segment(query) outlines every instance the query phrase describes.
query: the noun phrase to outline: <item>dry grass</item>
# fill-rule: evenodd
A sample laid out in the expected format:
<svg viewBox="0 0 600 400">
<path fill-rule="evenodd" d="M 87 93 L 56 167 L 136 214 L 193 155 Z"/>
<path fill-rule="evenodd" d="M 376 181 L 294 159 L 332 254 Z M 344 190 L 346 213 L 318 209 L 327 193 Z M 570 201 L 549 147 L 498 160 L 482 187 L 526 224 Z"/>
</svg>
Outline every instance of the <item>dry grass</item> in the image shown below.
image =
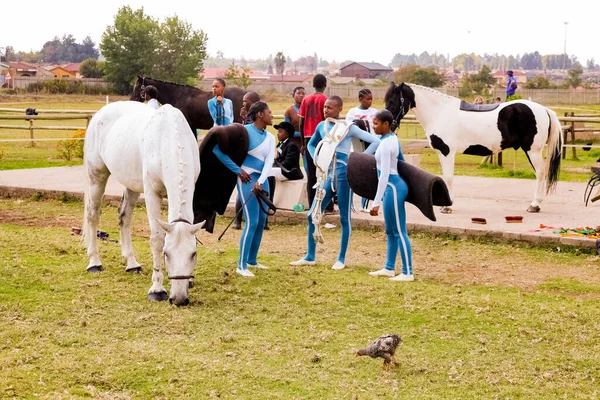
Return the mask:
<svg viewBox="0 0 600 400">
<path fill-rule="evenodd" d="M 120 249 L 116 243 L 102 242 L 101 249 L 105 273 L 86 274 L 87 259 L 77 237 L 69 235 L 71 222 L 81 217 L 82 204 L 78 202 L 0 200 L 0 339 L 0 398 L 39 398 L 158 399 L 177 398 L 321 398 L 325 399 L 420 398 L 597 398 L 600 373 L 599 307 L 597 298 L 600 293 L 599 259 L 596 255 L 519 246 L 482 243 L 418 235 L 412 236 L 417 282 L 401 284 L 368 276 L 366 272 L 382 265 L 385 257 L 384 235 L 373 231 L 354 231 L 346 271 L 331 271 L 330 266 L 335 260 L 339 230 L 325 231 L 328 248 L 319 247 L 317 267 L 289 267 L 288 262 L 304 254 L 306 235 L 304 226 L 275 226 L 265 234 L 259 260 L 272 268 L 258 272 L 255 279 L 244 279 L 233 274 L 240 231 L 229 231 L 220 243 L 215 238 L 228 221 L 220 218 L 215 235 L 200 234 L 208 254 L 199 261 L 190 306 L 181 308 L 147 301 L 150 256 L 144 208 L 137 209 L 134 218 L 134 247 L 146 270 L 140 275 L 128 275 L 121 264 Z M 394 331 L 405 338 L 397 356 L 401 366 L 391 371 L 382 371 L 381 361 L 355 357 L 353 351 L 380 335 Z M 118 238 L 116 208 L 106 206 L 100 228 Z"/>
</svg>

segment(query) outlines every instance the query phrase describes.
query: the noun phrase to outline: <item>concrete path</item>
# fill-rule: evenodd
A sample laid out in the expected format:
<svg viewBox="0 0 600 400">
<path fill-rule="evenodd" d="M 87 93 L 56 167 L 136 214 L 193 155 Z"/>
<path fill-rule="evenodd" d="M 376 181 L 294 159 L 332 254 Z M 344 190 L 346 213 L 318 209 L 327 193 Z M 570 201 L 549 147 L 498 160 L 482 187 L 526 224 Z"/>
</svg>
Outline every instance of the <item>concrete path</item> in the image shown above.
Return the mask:
<svg viewBox="0 0 600 400">
<path fill-rule="evenodd" d="M 595 227 L 600 224 L 600 202 L 592 203 L 586 208 L 583 202 L 585 183 L 559 182 L 556 192 L 544 200 L 539 214 L 529 214 L 526 210 L 532 198 L 535 182 L 531 180 L 471 177 L 457 176 L 455 180 L 455 203 L 452 214 L 442 214 L 436 211 L 437 222 L 433 222 L 424 217 L 412 204 L 407 204 L 407 219 L 410 231 L 422 231 L 436 233 L 446 233 L 461 236 L 487 236 L 493 239 L 523 241 L 542 244 L 570 245 L 580 247 L 594 247 L 596 241 L 580 237 L 561 237 L 549 229 L 540 230 L 540 224 L 556 227 L 574 228 L 586 226 Z M 29 196 L 37 192 L 56 197 L 65 192 L 70 195 L 81 197 L 85 182 L 82 166 L 0 171 L 0 196 Z M 382 226 L 382 216 L 372 217 L 366 213 L 358 212 L 353 215 L 353 226 Z M 290 211 L 278 211 L 275 222 L 297 223 L 305 220 L 305 213 L 294 213 Z M 106 198 L 113 201 L 121 197 L 123 187 L 115 180 L 111 178 L 107 186 Z M 523 223 L 506 223 L 504 216 L 524 216 Z M 472 224 L 471 217 L 478 217 L 487 219 L 487 225 Z M 327 215 L 326 220 L 335 224 L 337 215 Z M 355 209 L 360 210 L 360 199 L 355 195 Z"/>
</svg>

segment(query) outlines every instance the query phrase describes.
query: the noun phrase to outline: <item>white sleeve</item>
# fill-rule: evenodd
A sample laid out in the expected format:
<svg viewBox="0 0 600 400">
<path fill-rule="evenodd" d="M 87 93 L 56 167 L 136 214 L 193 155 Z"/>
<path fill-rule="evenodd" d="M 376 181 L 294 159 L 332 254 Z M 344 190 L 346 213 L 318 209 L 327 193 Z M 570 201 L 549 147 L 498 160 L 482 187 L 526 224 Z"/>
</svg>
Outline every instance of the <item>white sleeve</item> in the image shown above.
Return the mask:
<svg viewBox="0 0 600 400">
<path fill-rule="evenodd" d="M 266 159 L 265 158 L 263 169 L 258 179 L 258 183 L 262 185 L 267 179 L 271 173 L 272 165 L 273 167 L 275 147 L 274 140 L 273 136 L 267 132 L 268 136 L 264 139 L 269 141 L 269 150 Z"/>
<path fill-rule="evenodd" d="M 392 155 L 388 146 L 384 145 L 379 148 L 381 159 L 381 164 L 380 175 L 378 181 L 378 185 L 376 194 L 372 208 L 373 207 L 382 205 L 383 196 L 389 180 L 390 168 L 390 163 Z"/>
<path fill-rule="evenodd" d="M 355 119 L 355 108 L 351 108 L 346 115 L 346 121 L 351 122 Z"/>
</svg>

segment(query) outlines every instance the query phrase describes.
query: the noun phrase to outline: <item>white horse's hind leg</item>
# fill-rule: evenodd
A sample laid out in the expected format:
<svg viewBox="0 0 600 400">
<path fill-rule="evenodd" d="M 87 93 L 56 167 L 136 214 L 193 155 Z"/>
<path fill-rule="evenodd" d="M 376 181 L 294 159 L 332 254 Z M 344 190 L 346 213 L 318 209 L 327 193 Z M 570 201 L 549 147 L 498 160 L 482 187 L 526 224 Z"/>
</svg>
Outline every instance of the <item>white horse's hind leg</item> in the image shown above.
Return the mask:
<svg viewBox="0 0 600 400">
<path fill-rule="evenodd" d="M 131 233 L 131 225 L 134 208 L 141 194 L 127 189 L 126 188 L 119 209 L 119 223 L 121 231 L 120 235 L 122 251 L 123 256 L 126 260 L 127 264 L 126 268 L 126 272 L 135 273 L 141 272 L 141 267 L 135 258 L 132 244 Z"/>
<path fill-rule="evenodd" d="M 446 183 L 450 197 L 450 198 L 454 204 L 453 184 L 455 161 L 455 152 L 451 151 L 446 157 L 441 152 L 437 151 L 438 156 L 440 160 L 444 180 Z M 441 210 L 442 213 L 451 213 L 452 211 L 451 207 L 444 206 Z"/>
<path fill-rule="evenodd" d="M 99 272 L 103 270 L 99 255 L 96 234 L 101 213 L 101 203 L 109 175 L 108 171 L 93 173 L 89 172 L 89 188 L 85 203 L 85 217 L 84 226 L 85 230 L 84 234 L 88 243 L 87 246 L 87 251 L 90 261 L 86 271 L 91 272 Z"/>
<path fill-rule="evenodd" d="M 151 230 L 150 242 L 153 259 L 152 285 L 148 293 L 148 299 L 154 301 L 165 301 L 168 297 L 167 292 L 163 285 L 164 277 L 162 270 L 162 256 L 165 239 L 165 233 L 157 222 L 161 215 L 161 199 L 160 195 L 151 189 L 150 185 L 146 185 L 144 189 L 146 206 Z"/>
<path fill-rule="evenodd" d="M 536 185 L 533 200 L 527 211 L 532 213 L 536 213 L 540 211 L 540 204 L 544 197 L 545 181 L 544 160 L 541 152 L 528 151 L 528 155 L 530 160 L 535 170 L 536 176 Z"/>
</svg>

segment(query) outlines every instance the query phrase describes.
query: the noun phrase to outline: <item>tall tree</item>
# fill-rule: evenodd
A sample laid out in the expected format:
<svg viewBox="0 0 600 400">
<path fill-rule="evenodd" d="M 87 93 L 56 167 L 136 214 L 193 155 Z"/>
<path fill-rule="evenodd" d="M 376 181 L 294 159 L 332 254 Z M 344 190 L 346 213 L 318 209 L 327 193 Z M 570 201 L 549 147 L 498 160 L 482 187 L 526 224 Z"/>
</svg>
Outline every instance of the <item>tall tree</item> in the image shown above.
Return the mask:
<svg viewBox="0 0 600 400">
<path fill-rule="evenodd" d="M 102 78 L 104 74 L 104 62 L 99 61 L 95 58 L 89 58 L 82 61 L 80 65 L 79 70 L 80 74 L 85 78 Z"/>
<path fill-rule="evenodd" d="M 281 75 L 284 73 L 286 61 L 286 57 L 284 56 L 283 52 L 278 52 L 276 55 L 274 60 L 276 68 L 276 74 Z"/>
<path fill-rule="evenodd" d="M 566 83 L 571 87 L 575 88 L 581 85 L 582 81 L 581 77 L 583 73 L 583 69 L 581 65 L 577 61 L 573 66 L 573 68 L 568 71 L 568 77 Z"/>
<path fill-rule="evenodd" d="M 207 55 L 206 50 L 207 35 L 201 30 L 194 30 L 190 24 L 175 16 L 167 18 L 165 22 L 160 25 L 160 29 L 158 35 L 158 46 L 154 60 L 154 64 L 153 73 L 156 78 L 168 80 L 178 83 L 195 85 L 197 81 L 199 73 L 203 71 L 203 63 Z"/>
<path fill-rule="evenodd" d="M 105 75 L 107 80 L 113 83 L 118 93 L 127 95 L 132 89 L 132 81 L 136 75 L 148 75 L 154 70 L 155 52 L 158 42 L 159 23 L 151 17 L 144 14 L 143 8 L 134 11 L 128 5 L 119 9 L 115 18 L 114 25 L 108 27 L 103 34 L 100 45 L 103 54 L 106 58 L 105 69 Z"/>
</svg>

